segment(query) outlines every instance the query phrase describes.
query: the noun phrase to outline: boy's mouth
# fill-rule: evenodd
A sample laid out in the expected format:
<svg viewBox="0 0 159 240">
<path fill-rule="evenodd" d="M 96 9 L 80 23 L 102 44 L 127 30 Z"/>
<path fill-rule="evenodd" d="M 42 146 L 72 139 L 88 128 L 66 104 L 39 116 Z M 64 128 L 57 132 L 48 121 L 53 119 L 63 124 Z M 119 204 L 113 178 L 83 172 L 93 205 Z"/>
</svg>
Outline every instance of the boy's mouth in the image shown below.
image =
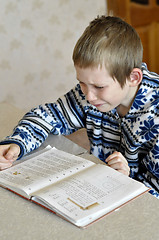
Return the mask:
<svg viewBox="0 0 159 240">
<path fill-rule="evenodd" d="M 97 108 L 101 107 L 103 104 L 91 104 L 93 105 Z"/>
</svg>

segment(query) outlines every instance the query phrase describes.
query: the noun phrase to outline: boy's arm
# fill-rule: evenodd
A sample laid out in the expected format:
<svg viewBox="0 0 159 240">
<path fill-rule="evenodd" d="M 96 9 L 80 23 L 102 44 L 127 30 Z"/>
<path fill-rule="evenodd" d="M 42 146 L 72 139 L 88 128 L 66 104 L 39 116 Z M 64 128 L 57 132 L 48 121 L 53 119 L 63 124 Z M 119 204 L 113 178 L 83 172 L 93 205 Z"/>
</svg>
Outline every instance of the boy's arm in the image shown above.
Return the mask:
<svg viewBox="0 0 159 240">
<path fill-rule="evenodd" d="M 58 99 L 56 103 L 45 104 L 33 109 L 25 115 L 18 125 L 14 130 L 13 134 L 0 143 L 1 144 L 6 144 L 15 143 L 19 145 L 21 150 L 20 153 L 19 158 L 37 148 L 46 140 L 47 136 L 51 133 L 58 135 L 59 134 L 67 135 L 72 133 L 78 129 L 84 127 L 85 121 L 85 114 L 83 104 L 87 104 L 85 100 L 81 94 L 79 86 L 77 86 L 69 92 L 64 96 Z"/>
</svg>

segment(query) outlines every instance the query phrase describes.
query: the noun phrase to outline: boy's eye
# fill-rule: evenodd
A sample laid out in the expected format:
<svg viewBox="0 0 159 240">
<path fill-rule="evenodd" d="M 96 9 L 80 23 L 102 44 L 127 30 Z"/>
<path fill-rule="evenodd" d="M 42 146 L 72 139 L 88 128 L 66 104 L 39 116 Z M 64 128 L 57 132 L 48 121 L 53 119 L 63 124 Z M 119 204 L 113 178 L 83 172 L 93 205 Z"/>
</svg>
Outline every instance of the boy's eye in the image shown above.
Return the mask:
<svg viewBox="0 0 159 240">
<path fill-rule="evenodd" d="M 100 89 L 104 88 L 105 87 L 95 86 L 95 88 Z"/>
</svg>

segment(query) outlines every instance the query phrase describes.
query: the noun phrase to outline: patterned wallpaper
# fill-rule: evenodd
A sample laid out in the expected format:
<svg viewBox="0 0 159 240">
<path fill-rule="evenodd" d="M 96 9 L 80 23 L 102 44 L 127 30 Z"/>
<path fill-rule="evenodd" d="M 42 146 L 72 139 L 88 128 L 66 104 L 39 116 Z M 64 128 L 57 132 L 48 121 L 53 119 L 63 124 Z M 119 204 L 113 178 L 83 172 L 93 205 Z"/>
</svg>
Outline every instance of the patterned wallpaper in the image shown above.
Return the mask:
<svg viewBox="0 0 159 240">
<path fill-rule="evenodd" d="M 76 42 L 90 21 L 98 15 L 105 14 L 106 12 L 106 7 L 105 0 L 13 0 L 0 0 L 0 87 L 0 102 L 9 102 L 18 107 L 26 110 L 39 104 L 51 101 L 55 101 L 58 97 L 73 87 L 76 83 L 76 78 L 72 60 L 72 51 Z"/>
</svg>

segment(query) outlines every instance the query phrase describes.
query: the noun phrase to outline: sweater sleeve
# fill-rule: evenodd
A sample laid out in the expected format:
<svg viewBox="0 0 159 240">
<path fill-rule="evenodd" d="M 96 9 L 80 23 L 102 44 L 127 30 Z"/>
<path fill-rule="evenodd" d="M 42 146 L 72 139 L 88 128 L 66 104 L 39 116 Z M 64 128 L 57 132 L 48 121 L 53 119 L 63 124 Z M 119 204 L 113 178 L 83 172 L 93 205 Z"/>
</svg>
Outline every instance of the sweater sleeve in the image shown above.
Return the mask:
<svg viewBox="0 0 159 240">
<path fill-rule="evenodd" d="M 38 148 L 46 139 L 50 133 L 57 135 L 68 135 L 81 128 L 85 127 L 85 121 L 86 117 L 85 116 L 87 108 L 87 102 L 81 90 L 79 85 L 76 85 L 76 87 L 63 96 L 58 99 L 55 103 L 48 103 L 43 105 L 39 105 L 37 108 L 33 108 L 32 110 L 25 114 L 23 118 L 19 121 L 18 125 L 14 129 L 12 135 L 5 138 L 0 144 L 16 143 L 20 146 L 21 150 L 20 154 L 19 159 L 24 155 Z"/>
</svg>

